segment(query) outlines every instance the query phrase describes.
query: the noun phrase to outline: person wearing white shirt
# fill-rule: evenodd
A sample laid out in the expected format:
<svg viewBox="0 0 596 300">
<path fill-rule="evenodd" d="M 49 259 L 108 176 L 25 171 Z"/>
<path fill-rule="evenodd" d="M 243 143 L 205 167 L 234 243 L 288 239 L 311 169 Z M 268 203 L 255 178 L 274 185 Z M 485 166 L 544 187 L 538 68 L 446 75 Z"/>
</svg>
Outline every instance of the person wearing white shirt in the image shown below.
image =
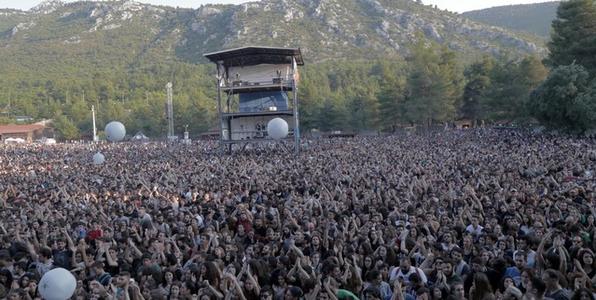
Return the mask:
<svg viewBox="0 0 596 300">
<path fill-rule="evenodd" d="M 390 272 L 389 280 L 390 278 L 390 284 L 393 284 L 394 280 L 399 279 L 397 278 L 402 278 L 404 284 L 409 284 L 409 279 L 410 275 L 414 274 L 418 274 L 419 278 L 421 279 L 422 283 L 427 284 L 427 278 L 422 270 L 411 265 L 411 261 L 408 257 L 400 258 L 400 267 L 394 267 Z"/>
<path fill-rule="evenodd" d="M 474 216 L 473 218 L 472 216 L 472 223 L 466 227 L 466 231 L 471 234 L 475 236 L 480 236 L 478 235 L 482 234 L 484 227 L 479 224 L 479 220 L 478 217 Z"/>
</svg>

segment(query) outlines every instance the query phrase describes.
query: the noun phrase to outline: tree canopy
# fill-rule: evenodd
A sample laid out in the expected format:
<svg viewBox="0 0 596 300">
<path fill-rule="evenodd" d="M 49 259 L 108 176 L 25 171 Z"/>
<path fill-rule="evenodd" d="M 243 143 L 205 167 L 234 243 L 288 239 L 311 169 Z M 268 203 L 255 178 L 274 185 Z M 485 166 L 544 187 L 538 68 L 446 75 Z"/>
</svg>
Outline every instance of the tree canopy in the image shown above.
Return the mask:
<svg viewBox="0 0 596 300">
<path fill-rule="evenodd" d="M 546 64 L 554 68 L 575 63 L 584 66 L 590 75 L 594 77 L 596 73 L 596 39 L 596 0 L 570 0 L 561 2 L 557 11 L 557 18 L 552 22 L 551 40 L 548 44 L 548 48 L 550 53 L 546 60 Z"/>
<path fill-rule="evenodd" d="M 555 69 L 548 77 L 532 94 L 529 103 L 530 109 L 538 120 L 551 127 L 556 128 L 561 128 L 581 132 L 593 127 L 596 120 L 596 111 L 595 84 L 589 85 L 589 75 L 585 68 L 580 65 L 573 64 L 568 66 L 562 66 Z"/>
</svg>

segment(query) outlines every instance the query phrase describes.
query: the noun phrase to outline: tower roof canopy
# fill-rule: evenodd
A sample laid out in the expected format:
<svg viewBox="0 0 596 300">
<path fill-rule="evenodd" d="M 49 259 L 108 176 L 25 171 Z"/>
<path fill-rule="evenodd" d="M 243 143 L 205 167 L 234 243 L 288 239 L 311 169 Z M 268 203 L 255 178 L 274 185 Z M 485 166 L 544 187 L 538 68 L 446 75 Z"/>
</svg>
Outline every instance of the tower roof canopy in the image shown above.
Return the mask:
<svg viewBox="0 0 596 300">
<path fill-rule="evenodd" d="M 291 64 L 293 56 L 296 60 L 297 65 L 304 65 L 304 63 L 300 48 L 287 48 L 265 47 L 248 46 L 248 47 L 237 48 L 204 54 L 204 56 L 214 63 L 218 64 L 222 64 L 227 67 L 242 66 L 249 66 L 263 64 Z"/>
</svg>

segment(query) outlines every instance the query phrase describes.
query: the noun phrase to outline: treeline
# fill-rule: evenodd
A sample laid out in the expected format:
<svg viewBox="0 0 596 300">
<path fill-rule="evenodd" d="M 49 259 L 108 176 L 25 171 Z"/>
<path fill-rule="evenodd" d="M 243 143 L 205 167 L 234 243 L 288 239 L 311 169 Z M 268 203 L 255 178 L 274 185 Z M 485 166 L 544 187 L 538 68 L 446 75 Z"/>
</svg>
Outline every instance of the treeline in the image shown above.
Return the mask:
<svg viewBox="0 0 596 300">
<path fill-rule="evenodd" d="M 537 57 L 529 57 L 518 59 L 484 57 L 482 60 L 465 67 L 456 58 L 456 54 L 445 47 L 421 42 L 415 45 L 411 51 L 412 55 L 403 61 L 349 62 L 338 62 L 306 67 L 305 79 L 301 84 L 300 96 L 302 113 L 301 118 L 306 127 L 324 130 L 392 130 L 399 126 L 410 125 L 428 125 L 461 119 L 494 121 L 521 122 L 529 120 L 529 113 L 526 109 L 530 93 L 547 75 L 548 71 Z"/>
<path fill-rule="evenodd" d="M 176 131 L 182 133 L 185 125 L 189 125 L 189 131 L 197 133 L 208 130 L 215 118 L 215 80 L 210 74 L 210 66 L 181 63 L 155 64 L 130 70 L 102 69 L 88 76 L 72 77 L 73 73 L 60 71 L 56 74 L 10 74 L 0 77 L 0 109 L 4 108 L 0 123 L 14 123 L 14 116 L 22 115 L 32 117 L 36 120 L 45 119 L 53 119 L 60 138 L 73 139 L 92 136 L 91 106 L 95 106 L 98 129 L 102 129 L 110 120 L 119 120 L 126 125 L 128 134 L 134 134 L 139 131 L 149 136 L 164 136 L 166 132 L 166 118 L 165 107 L 167 82 L 174 82 L 175 121 Z"/>
<path fill-rule="evenodd" d="M 465 68 L 454 52 L 435 44 L 427 44 L 423 39 L 409 51 L 414 54 L 402 60 L 350 61 L 333 61 L 307 64 L 302 71 L 299 93 L 302 126 L 306 129 L 333 130 L 391 130 L 398 126 L 410 124 L 428 125 L 462 118 L 492 120 L 515 120 L 524 118 L 523 107 L 531 90 L 546 76 L 546 70 L 538 58 L 496 60 L 490 56 Z M 216 126 L 216 99 L 214 66 L 179 63 L 149 66 L 130 71 L 120 70 L 102 70 L 87 78 L 60 77 L 41 74 L 31 74 L 31 78 L 10 79 L 10 75 L 0 79 L 0 106 L 10 111 L 11 116 L 22 115 L 40 119 L 54 119 L 54 125 L 62 138 L 71 139 L 90 136 L 92 131 L 91 106 L 95 106 L 99 130 L 110 120 L 119 120 L 125 124 L 130 135 L 140 131 L 149 136 L 166 136 L 165 85 L 170 80 L 174 85 L 175 131 L 180 134 L 188 123 L 191 134 L 198 134 Z M 7 123 L 13 121 L 5 114 L 0 122 Z"/>
<path fill-rule="evenodd" d="M 529 106 L 533 116 L 537 118 L 540 122 L 552 128 L 562 129 L 570 132 L 579 133 L 596 129 L 596 0 L 571 0 L 562 2 L 557 9 L 557 19 L 553 22 L 551 40 L 548 46 L 550 53 L 545 62 L 552 70 L 546 80 L 536 89 L 531 94 Z"/>
</svg>

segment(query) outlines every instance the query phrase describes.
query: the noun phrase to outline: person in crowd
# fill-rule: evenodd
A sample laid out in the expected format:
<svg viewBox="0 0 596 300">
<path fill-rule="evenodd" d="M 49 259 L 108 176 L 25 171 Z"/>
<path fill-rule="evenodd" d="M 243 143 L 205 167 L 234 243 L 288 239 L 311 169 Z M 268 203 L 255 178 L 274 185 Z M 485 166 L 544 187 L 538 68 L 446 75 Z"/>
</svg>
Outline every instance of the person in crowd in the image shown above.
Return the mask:
<svg viewBox="0 0 596 300">
<path fill-rule="evenodd" d="M 521 130 L 486 129 L 419 134 L 311 140 L 308 148 L 295 157 L 277 149 L 253 147 L 230 156 L 209 150 L 218 148 L 213 141 L 198 141 L 191 145 L 177 145 L 158 142 L 145 143 L 0 145 L 0 299 L 41 299 L 38 282 L 53 268 L 67 268 L 78 282 L 72 299 L 352 299 L 410 300 L 441 299 L 476 300 L 593 299 L 596 285 L 595 245 L 596 179 L 596 140 L 535 134 Z M 104 164 L 94 165 L 90 157 L 100 150 L 106 157 Z"/>
</svg>

